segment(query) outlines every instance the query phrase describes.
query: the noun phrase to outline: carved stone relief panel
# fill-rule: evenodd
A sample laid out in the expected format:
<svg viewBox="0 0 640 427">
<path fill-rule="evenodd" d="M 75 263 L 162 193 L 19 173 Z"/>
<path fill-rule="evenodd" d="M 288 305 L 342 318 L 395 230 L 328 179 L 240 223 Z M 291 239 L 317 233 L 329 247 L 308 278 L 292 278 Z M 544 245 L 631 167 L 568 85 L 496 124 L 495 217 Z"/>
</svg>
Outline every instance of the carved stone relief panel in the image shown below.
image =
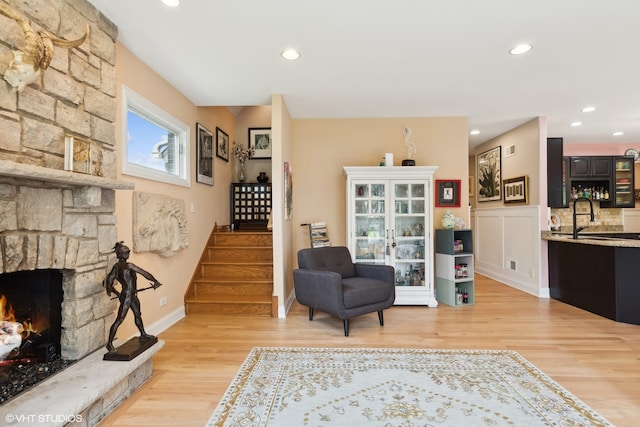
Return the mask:
<svg viewBox="0 0 640 427">
<path fill-rule="evenodd" d="M 188 247 L 188 228 L 185 213 L 184 201 L 161 195 L 139 192 L 133 192 L 133 251 L 138 252 L 153 252 L 165 257 L 171 257 L 177 252 Z"/>
</svg>

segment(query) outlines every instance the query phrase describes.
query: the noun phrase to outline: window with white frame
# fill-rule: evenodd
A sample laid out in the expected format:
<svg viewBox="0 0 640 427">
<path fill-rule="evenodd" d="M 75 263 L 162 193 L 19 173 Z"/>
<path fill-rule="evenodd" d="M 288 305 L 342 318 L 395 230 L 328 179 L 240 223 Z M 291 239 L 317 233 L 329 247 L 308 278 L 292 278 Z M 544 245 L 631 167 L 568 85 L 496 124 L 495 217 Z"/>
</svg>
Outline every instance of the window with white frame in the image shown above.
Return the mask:
<svg viewBox="0 0 640 427">
<path fill-rule="evenodd" d="M 123 126 L 122 173 L 128 175 L 184 186 L 190 186 L 189 155 L 189 140 L 190 130 L 188 126 L 164 111 L 129 88 L 123 85 Z"/>
</svg>

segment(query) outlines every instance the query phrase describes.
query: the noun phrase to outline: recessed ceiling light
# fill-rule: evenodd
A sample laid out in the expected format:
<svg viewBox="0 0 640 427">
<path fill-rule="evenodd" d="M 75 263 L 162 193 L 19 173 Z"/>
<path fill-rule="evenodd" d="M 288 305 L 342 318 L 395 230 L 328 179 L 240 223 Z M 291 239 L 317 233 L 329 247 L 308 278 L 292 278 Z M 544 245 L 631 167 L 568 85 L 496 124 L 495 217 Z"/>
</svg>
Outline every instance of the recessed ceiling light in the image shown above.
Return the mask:
<svg viewBox="0 0 640 427">
<path fill-rule="evenodd" d="M 293 49 L 288 49 L 284 51 L 281 54 L 282 57 L 288 60 L 295 60 L 300 58 L 300 54 L 297 50 Z"/>
<path fill-rule="evenodd" d="M 582 125 L 582 122 L 576 121 L 577 122 L 573 122 L 569 125 L 572 127 L 577 127 Z"/>
<path fill-rule="evenodd" d="M 592 112 L 596 110 L 596 107 L 592 106 L 586 106 L 588 107 L 584 107 L 581 111 L 586 113 L 588 112 Z"/>
<path fill-rule="evenodd" d="M 509 52 L 514 55 L 518 55 L 523 54 L 530 51 L 532 49 L 532 45 L 528 44 L 521 44 L 509 50 L 511 51 Z"/>
<path fill-rule="evenodd" d="M 624 132 L 620 131 L 615 131 L 617 132 L 613 132 L 612 135 L 615 136 L 620 136 L 624 135 Z"/>
<path fill-rule="evenodd" d="M 480 131 L 478 130 L 472 130 L 471 132 L 470 130 L 470 135 L 476 135 L 480 134 Z"/>
<path fill-rule="evenodd" d="M 164 4 L 170 7 L 178 7 L 180 4 L 180 0 L 161 0 L 163 4 Z"/>
</svg>

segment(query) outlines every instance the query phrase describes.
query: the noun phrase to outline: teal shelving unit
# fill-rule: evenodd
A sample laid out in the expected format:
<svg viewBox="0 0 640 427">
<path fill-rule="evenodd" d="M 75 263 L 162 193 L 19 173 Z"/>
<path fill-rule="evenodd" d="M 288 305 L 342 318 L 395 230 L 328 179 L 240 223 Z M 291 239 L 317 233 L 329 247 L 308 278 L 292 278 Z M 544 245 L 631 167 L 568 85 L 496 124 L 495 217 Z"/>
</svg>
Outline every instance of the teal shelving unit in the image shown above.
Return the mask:
<svg viewBox="0 0 640 427">
<path fill-rule="evenodd" d="M 469 306 L 475 304 L 474 274 L 473 241 L 472 230 L 466 229 L 459 230 L 449 229 L 438 229 L 436 232 L 435 247 L 436 245 L 435 256 L 436 296 L 437 301 L 454 307 Z M 462 302 L 458 296 L 458 290 L 467 294 L 467 302 Z"/>
</svg>

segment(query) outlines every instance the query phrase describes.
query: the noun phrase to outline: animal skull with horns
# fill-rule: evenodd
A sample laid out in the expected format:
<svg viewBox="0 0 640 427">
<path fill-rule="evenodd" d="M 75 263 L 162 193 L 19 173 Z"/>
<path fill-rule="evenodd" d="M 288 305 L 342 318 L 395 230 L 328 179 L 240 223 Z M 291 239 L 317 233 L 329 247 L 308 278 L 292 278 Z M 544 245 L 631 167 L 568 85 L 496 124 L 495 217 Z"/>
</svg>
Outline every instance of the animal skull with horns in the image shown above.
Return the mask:
<svg viewBox="0 0 640 427">
<path fill-rule="evenodd" d="M 0 14 L 16 21 L 25 34 L 25 45 L 23 51 L 17 50 L 13 52 L 14 57 L 4 75 L 4 80 L 8 82 L 16 91 L 21 91 L 28 85 L 37 80 L 48 67 L 52 59 L 54 45 L 70 49 L 82 45 L 90 34 L 90 27 L 87 25 L 85 36 L 73 41 L 64 40 L 45 30 L 39 31 L 35 31 L 27 21 L 21 16 L 19 12 L 4 3 L 0 3 Z"/>
</svg>

